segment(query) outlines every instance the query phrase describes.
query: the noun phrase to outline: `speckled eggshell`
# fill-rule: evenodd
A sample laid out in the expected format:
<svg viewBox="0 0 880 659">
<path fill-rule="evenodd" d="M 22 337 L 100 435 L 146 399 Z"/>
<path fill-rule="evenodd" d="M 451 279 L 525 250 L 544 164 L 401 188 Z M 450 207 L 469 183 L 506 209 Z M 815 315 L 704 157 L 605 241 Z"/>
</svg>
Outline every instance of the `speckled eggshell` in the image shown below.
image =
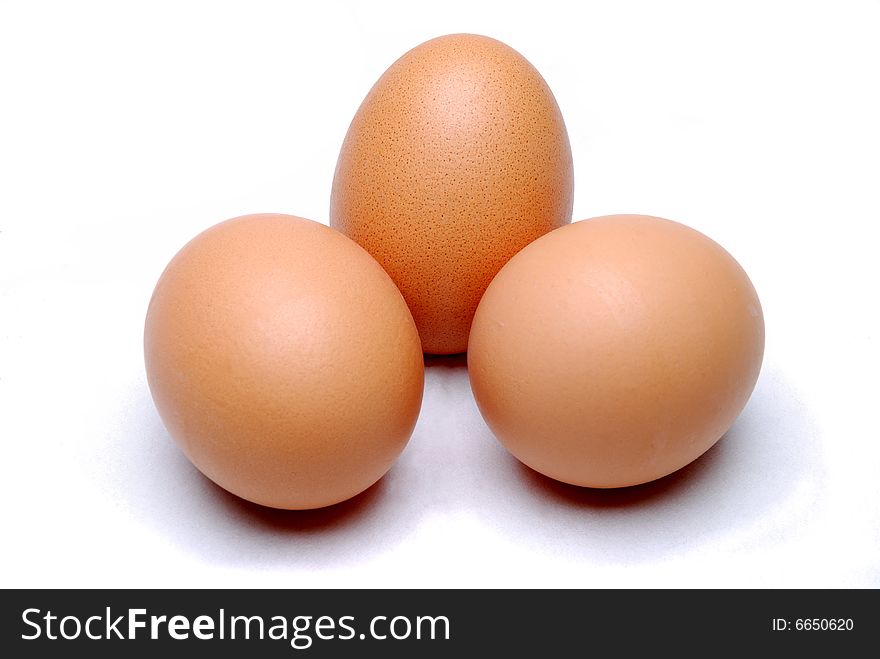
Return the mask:
<svg viewBox="0 0 880 659">
<path fill-rule="evenodd" d="M 250 215 L 223 222 L 198 235 L 174 257 L 158 281 L 147 312 L 144 341 L 146 372 L 155 404 L 168 430 L 195 466 L 218 485 L 252 502 L 283 509 L 307 509 L 330 505 L 354 496 L 382 478 L 410 438 L 420 408 L 423 386 L 423 358 L 415 325 L 399 291 L 381 267 L 360 246 L 328 227 L 305 219 L 282 215 Z"/>
<path fill-rule="evenodd" d="M 527 246 L 502 269 L 486 291 L 474 318 L 468 356 L 469 376 L 479 409 L 497 438 L 522 462 L 549 477 L 576 485 L 605 488 L 640 484 L 670 474 L 703 454 L 729 429 L 749 398 L 759 373 L 764 349 L 764 324 L 760 302 L 746 273 L 724 249 L 704 235 L 679 223 L 649 216 L 625 215 L 591 219 L 558 229 Z"/>
<path fill-rule="evenodd" d="M 419 45 L 395 62 L 374 85 L 355 115 L 341 149 L 332 186 L 330 224 L 358 242 L 379 261 L 400 288 L 415 318 L 425 353 L 447 354 L 465 351 L 473 314 L 485 289 L 500 267 L 528 242 L 571 221 L 573 194 L 572 156 L 566 129 L 554 96 L 537 70 L 515 50 L 496 40 L 482 36 L 462 34 L 441 37 Z"/>
</svg>

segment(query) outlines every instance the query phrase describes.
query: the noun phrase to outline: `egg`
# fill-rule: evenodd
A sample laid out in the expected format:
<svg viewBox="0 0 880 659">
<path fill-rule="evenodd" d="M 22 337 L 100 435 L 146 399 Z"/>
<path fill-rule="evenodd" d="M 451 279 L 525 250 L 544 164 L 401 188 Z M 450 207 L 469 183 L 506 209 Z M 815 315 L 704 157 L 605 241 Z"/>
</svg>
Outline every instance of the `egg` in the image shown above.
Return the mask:
<svg viewBox="0 0 880 659">
<path fill-rule="evenodd" d="M 190 460 L 205 476 L 237 496 L 267 506 L 285 509 L 310 509 L 337 503 L 360 493 L 382 477 L 406 445 L 415 425 L 422 399 L 424 363 L 416 326 L 398 289 L 374 259 L 354 242 L 326 226 L 298 217 L 268 214 L 244 216 L 223 222 L 201 233 L 179 251 L 161 275 L 149 305 L 145 323 L 144 348 L 148 385 L 167 430 Z"/>
<path fill-rule="evenodd" d="M 394 63 L 372 87 L 352 120 L 339 155 L 331 191 L 330 224 L 360 244 L 378 260 L 399 287 L 415 319 L 425 352 L 439 354 L 465 352 L 473 313 L 487 285 L 505 262 L 530 241 L 571 221 L 573 194 L 572 156 L 565 124 L 554 96 L 541 75 L 522 55 L 503 43 L 484 36 L 459 34 L 437 38 L 415 47 Z"/>
<path fill-rule="evenodd" d="M 467 359 L 471 385 L 479 409 L 495 436 L 517 459 L 546 476 L 574 485 L 607 488 L 642 484 L 674 472 L 702 455 L 726 433 L 749 399 L 761 367 L 764 344 L 763 314 L 755 289 L 740 265 L 720 246 L 701 233 L 676 222 L 649 216 L 619 215 L 578 222 L 549 233 L 523 249 L 504 266 L 488 288 L 475 314 Z"/>
</svg>

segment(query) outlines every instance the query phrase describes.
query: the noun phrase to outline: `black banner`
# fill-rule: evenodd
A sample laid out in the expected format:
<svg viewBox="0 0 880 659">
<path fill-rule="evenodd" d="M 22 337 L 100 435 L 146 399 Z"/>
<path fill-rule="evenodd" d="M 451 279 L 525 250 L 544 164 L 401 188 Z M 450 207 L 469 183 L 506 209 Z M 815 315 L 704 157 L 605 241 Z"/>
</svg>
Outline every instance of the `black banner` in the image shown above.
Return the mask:
<svg viewBox="0 0 880 659">
<path fill-rule="evenodd" d="M 204 656 L 293 657 L 356 656 L 379 653 L 385 656 L 449 656 L 455 652 L 489 651 L 546 656 L 548 652 L 587 656 L 609 651 L 625 656 L 637 652 L 714 653 L 721 649 L 784 651 L 808 649 L 838 656 L 877 645 L 880 640 L 880 594 L 873 590 L 225 590 L 4 590 L 0 610 L 3 657 L 66 656 L 74 651 L 92 657 L 147 656 Z"/>
</svg>

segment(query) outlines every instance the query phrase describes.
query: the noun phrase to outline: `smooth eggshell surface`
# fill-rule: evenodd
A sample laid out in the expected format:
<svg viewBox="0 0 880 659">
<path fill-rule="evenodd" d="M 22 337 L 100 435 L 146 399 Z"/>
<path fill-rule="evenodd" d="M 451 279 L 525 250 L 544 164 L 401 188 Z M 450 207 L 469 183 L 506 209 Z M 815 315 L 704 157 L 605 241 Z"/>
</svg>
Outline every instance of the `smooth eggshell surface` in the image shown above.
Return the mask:
<svg viewBox="0 0 880 659">
<path fill-rule="evenodd" d="M 479 409 L 497 438 L 522 462 L 549 477 L 576 485 L 605 488 L 639 484 L 665 476 L 701 456 L 728 430 L 752 393 L 761 366 L 764 343 L 763 315 L 758 297 L 746 273 L 723 248 L 699 232 L 672 221 L 647 216 L 625 215 L 591 219 L 558 229 L 527 246 L 502 269 L 486 291 L 473 321 L 468 358 L 470 380 Z"/>
<path fill-rule="evenodd" d="M 330 224 L 358 242 L 379 261 L 399 287 L 413 314 L 426 353 L 448 354 L 466 351 L 471 320 L 484 290 L 501 266 L 526 244 L 549 231 L 570 222 L 573 198 L 573 171 L 569 140 L 560 110 L 544 79 L 524 57 L 501 42 L 482 36 L 461 34 L 442 37 L 423 43 L 401 57 L 377 81 L 355 115 L 341 149 L 332 186 Z"/>
<path fill-rule="evenodd" d="M 419 413 L 423 387 L 423 358 L 415 325 L 400 293 L 382 268 L 360 246 L 328 227 L 302 218 L 280 215 L 251 215 L 223 222 L 198 235 L 173 258 L 159 280 L 148 309 L 144 341 L 147 376 L 154 401 L 169 432 L 197 468 L 223 488 L 253 502 L 277 508 L 304 509 L 329 505 L 357 495 L 384 475 L 408 441 Z"/>
</svg>

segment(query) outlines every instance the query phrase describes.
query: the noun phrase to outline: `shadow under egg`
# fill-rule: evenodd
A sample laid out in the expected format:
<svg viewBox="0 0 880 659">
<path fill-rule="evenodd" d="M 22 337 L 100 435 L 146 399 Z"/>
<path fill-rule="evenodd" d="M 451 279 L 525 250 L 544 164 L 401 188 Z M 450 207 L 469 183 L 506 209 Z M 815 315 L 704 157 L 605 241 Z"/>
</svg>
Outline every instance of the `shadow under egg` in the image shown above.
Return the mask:
<svg viewBox="0 0 880 659">
<path fill-rule="evenodd" d="M 130 441 L 115 446 L 113 459 L 120 464 L 119 474 L 125 474 L 124 482 L 113 483 L 112 487 L 124 499 L 132 514 L 180 547 L 213 562 L 243 565 L 276 564 L 295 569 L 359 562 L 366 556 L 384 551 L 396 544 L 415 527 L 416 519 L 404 498 L 390 495 L 398 464 L 374 484 L 353 498 L 327 507 L 307 510 L 286 510 L 271 508 L 245 500 L 227 491 L 203 475 L 183 454 L 162 424 L 148 394 L 134 397 L 136 408 L 126 415 L 126 422 L 131 426 Z"/>
<path fill-rule="evenodd" d="M 487 523 L 518 542 L 539 546 L 542 552 L 617 563 L 652 561 L 663 555 L 682 553 L 736 534 L 744 545 L 769 532 L 778 533 L 810 516 L 809 504 L 793 496 L 805 486 L 815 492 L 821 491 L 822 463 L 812 421 L 805 414 L 795 392 L 777 373 L 765 373 L 744 411 L 725 435 L 700 457 L 676 472 L 651 482 L 624 488 L 606 489 L 585 488 L 558 482 L 526 467 L 505 451 L 504 459 L 495 456 L 487 488 L 497 492 L 496 505 L 483 511 Z M 483 433 L 501 447 L 486 426 Z M 780 520 L 776 526 L 766 524 L 767 518 Z"/>
<path fill-rule="evenodd" d="M 517 464 L 524 487 L 533 491 L 538 495 L 556 499 L 563 505 L 576 506 L 599 509 L 608 508 L 633 507 L 652 504 L 654 500 L 675 496 L 680 491 L 695 487 L 698 481 L 710 471 L 717 468 L 716 462 L 723 459 L 723 454 L 728 432 L 703 454 L 688 464 L 672 473 L 652 481 L 625 487 L 611 488 L 597 488 L 585 487 L 562 482 L 546 476 L 518 461 Z"/>
</svg>

